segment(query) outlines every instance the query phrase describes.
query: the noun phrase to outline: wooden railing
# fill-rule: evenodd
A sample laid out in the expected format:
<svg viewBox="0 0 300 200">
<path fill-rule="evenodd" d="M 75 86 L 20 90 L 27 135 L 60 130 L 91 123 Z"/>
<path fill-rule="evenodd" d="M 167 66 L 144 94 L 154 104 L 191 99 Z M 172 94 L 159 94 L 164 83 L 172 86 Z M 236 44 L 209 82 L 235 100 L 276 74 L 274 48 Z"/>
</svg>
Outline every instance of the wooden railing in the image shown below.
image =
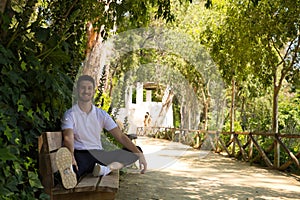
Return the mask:
<svg viewBox="0 0 300 200">
<path fill-rule="evenodd" d="M 251 163 L 256 163 L 263 159 L 266 166 L 273 169 L 284 170 L 292 166 L 296 166 L 299 172 L 300 168 L 299 160 L 300 156 L 300 149 L 293 149 L 294 153 L 290 150 L 286 144 L 292 140 L 296 140 L 295 144 L 299 144 L 300 140 L 300 134 L 282 134 L 250 132 L 223 132 L 200 130 L 194 130 L 160 127 L 148 127 L 145 131 L 143 127 L 137 127 L 137 135 L 148 135 L 157 138 L 166 139 L 172 141 L 184 143 L 199 149 L 209 148 L 205 150 L 213 150 L 218 153 L 222 152 L 226 152 L 228 156 L 238 158 Z M 277 160 L 275 158 L 275 153 L 281 154 L 285 153 L 288 159 L 285 159 L 282 163 L 276 164 Z M 263 148 L 258 140 L 265 140 L 270 139 L 267 141 L 273 141 L 267 147 Z M 276 149 L 275 150 L 277 144 L 281 147 Z M 228 138 L 226 143 L 223 139 Z M 273 162 L 270 160 L 273 156 Z M 265 142 L 263 146 L 267 146 Z M 280 148 L 281 151 L 277 152 Z M 288 140 L 284 142 L 283 140 Z"/>
</svg>

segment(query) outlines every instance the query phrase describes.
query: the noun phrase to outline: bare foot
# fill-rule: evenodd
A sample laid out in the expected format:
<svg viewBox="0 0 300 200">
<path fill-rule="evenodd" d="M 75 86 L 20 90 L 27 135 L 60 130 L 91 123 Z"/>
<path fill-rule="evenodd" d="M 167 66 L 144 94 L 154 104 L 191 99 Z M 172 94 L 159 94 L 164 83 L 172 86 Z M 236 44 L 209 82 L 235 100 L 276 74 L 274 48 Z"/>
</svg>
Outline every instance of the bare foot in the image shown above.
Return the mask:
<svg viewBox="0 0 300 200">
<path fill-rule="evenodd" d="M 108 166 L 112 171 L 115 170 L 119 170 L 125 166 L 121 163 L 117 162 L 114 162 L 108 165 Z"/>
</svg>

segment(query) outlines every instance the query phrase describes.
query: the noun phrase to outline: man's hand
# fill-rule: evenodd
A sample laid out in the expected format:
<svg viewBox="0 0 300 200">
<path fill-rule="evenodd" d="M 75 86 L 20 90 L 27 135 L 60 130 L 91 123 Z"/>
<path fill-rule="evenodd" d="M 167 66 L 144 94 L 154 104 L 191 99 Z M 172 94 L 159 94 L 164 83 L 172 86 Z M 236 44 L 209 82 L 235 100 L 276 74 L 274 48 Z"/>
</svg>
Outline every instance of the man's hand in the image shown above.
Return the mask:
<svg viewBox="0 0 300 200">
<path fill-rule="evenodd" d="M 147 163 L 143 153 L 139 150 L 133 142 L 124 134 L 121 131 L 118 127 L 116 127 L 109 131 L 118 142 L 119 142 L 130 151 L 134 153 L 138 156 L 139 160 L 139 165 L 142 174 L 146 172 L 147 168 Z"/>
<path fill-rule="evenodd" d="M 139 166 L 141 170 L 141 174 L 144 174 L 146 172 L 147 168 L 147 163 L 143 153 L 140 153 L 139 156 Z"/>
</svg>

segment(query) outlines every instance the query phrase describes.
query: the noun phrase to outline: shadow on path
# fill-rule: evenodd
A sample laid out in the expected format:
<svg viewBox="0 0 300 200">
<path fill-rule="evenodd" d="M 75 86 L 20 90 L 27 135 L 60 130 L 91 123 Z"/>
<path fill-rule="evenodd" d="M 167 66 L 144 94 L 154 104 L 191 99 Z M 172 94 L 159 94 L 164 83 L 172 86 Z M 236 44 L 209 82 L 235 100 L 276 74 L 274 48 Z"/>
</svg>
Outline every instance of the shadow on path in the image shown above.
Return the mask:
<svg viewBox="0 0 300 200">
<path fill-rule="evenodd" d="M 121 177 L 120 188 L 116 200 L 136 200 L 147 199 L 167 200 L 222 199 L 277 199 L 294 199 L 300 199 L 300 182 L 294 178 L 280 172 L 252 166 L 246 163 L 228 158 L 209 152 L 203 152 L 189 148 L 188 146 L 163 140 L 143 137 L 138 139 L 137 143 L 144 149 L 145 155 L 149 165 L 149 171 L 145 174 L 139 174 L 137 170 L 132 169 L 128 169 L 128 173 Z"/>
</svg>

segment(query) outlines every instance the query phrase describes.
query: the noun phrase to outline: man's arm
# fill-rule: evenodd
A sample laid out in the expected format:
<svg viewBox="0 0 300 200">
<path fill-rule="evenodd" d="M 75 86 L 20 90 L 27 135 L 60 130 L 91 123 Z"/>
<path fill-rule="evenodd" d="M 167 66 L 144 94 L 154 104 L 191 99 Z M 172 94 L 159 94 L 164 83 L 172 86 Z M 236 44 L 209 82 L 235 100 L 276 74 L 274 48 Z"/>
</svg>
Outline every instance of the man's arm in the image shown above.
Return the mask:
<svg viewBox="0 0 300 200">
<path fill-rule="evenodd" d="M 142 169 L 141 173 L 145 173 L 145 172 L 147 169 L 147 163 L 145 159 L 144 155 L 136 146 L 125 134 L 123 134 L 121 130 L 117 127 L 109 131 L 114 137 L 117 141 L 121 143 L 121 144 L 132 152 L 134 153 L 139 157 L 140 167 Z"/>
<path fill-rule="evenodd" d="M 73 159 L 72 164 L 75 165 L 75 166 L 78 171 L 78 167 L 74 156 L 74 134 L 73 129 L 67 129 L 63 130 L 63 136 L 64 142 L 64 146 L 68 148 L 72 155 Z"/>
</svg>

